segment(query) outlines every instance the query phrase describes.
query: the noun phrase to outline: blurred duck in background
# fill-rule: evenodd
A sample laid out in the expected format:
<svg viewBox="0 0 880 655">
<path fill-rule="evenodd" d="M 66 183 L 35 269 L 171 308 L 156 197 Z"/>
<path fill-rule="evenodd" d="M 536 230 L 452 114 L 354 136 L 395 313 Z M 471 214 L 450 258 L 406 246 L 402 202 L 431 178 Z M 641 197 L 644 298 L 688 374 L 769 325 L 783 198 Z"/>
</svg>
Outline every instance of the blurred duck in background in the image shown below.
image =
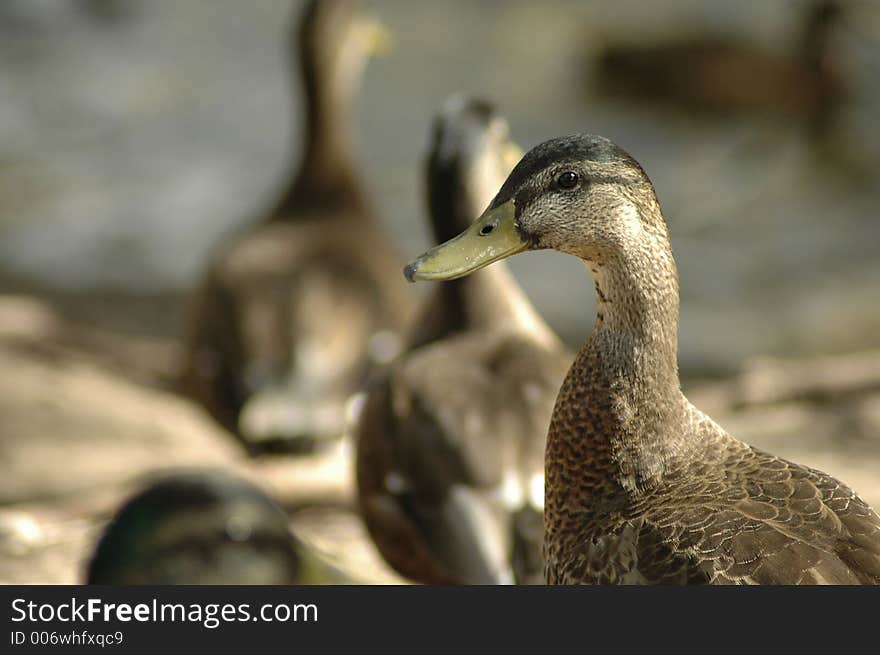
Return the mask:
<svg viewBox="0 0 880 655">
<path fill-rule="evenodd" d="M 370 386 L 354 428 L 357 450 L 357 478 L 360 509 L 368 530 L 385 559 L 401 574 L 417 582 L 466 584 L 539 583 L 543 580 L 542 555 L 543 457 L 546 432 L 557 391 L 572 358 L 529 302 L 503 263 L 470 277 L 439 286 L 418 317 L 403 354 Z M 428 206 L 435 238 L 441 243 L 461 231 L 489 202 L 522 153 L 509 139 L 508 123 L 486 102 L 455 96 L 445 104 L 435 123 L 427 166 Z"/>
<path fill-rule="evenodd" d="M 330 584 L 346 582 L 343 575 L 321 560 L 290 533 L 286 514 L 257 487 L 241 479 L 220 472 L 188 472 L 173 474 L 152 484 L 128 500 L 107 527 L 88 566 L 86 584 Z"/>
<path fill-rule="evenodd" d="M 251 453 L 309 451 L 319 444 L 335 441 L 343 432 L 345 400 L 363 383 L 365 372 L 373 362 L 388 362 L 399 350 L 398 332 L 407 322 L 409 295 L 399 282 L 399 263 L 370 208 L 353 155 L 348 113 L 368 58 L 387 49 L 390 37 L 380 24 L 362 14 L 356 0 L 312 0 L 304 10 L 296 39 L 305 99 L 305 150 L 292 183 L 265 220 L 226 244 L 214 257 L 197 298 L 185 375 L 187 387 L 218 421 L 241 439 Z"/>
<path fill-rule="evenodd" d="M 796 50 L 787 56 L 763 50 L 723 37 L 703 36 L 685 40 L 644 45 L 611 45 L 606 47 L 596 62 L 596 80 L 599 91 L 608 95 L 625 97 L 641 102 L 655 102 L 693 112 L 766 114 L 804 121 L 812 137 L 824 137 L 833 126 L 844 95 L 845 86 L 834 51 L 834 37 L 843 16 L 841 4 L 832 0 L 821 0 L 808 6 L 802 33 Z"/>
</svg>

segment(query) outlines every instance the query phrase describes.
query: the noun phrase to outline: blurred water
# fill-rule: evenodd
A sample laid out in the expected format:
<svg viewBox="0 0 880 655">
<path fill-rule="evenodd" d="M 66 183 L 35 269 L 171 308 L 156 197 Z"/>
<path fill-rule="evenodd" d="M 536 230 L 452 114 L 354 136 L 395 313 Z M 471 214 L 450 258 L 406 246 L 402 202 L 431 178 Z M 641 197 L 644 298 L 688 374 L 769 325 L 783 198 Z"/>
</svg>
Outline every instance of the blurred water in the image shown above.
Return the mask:
<svg viewBox="0 0 880 655">
<path fill-rule="evenodd" d="M 721 0 L 664 2 L 472 1 L 411 2 L 387 0 L 370 3 L 397 36 L 395 54 L 370 66 L 355 112 L 359 150 L 376 205 L 404 258 L 428 246 L 421 193 L 422 162 L 432 112 L 454 90 L 491 97 L 510 118 L 515 136 L 526 148 L 552 136 L 578 131 L 604 133 L 632 152 L 653 178 L 669 221 L 682 282 L 682 355 L 686 370 L 732 367 L 748 354 L 830 351 L 880 344 L 880 223 L 878 219 L 880 143 L 875 121 L 880 111 L 880 4 L 856 1 L 841 39 L 856 88 L 845 122 L 861 175 L 818 164 L 794 128 L 737 121 L 706 123 L 602 101 L 588 96 L 583 58 L 605 40 L 674 34 L 687 27 L 721 32 L 784 51 L 796 37 L 801 3 L 789 1 L 730 3 Z M 192 285 L 217 241 L 268 206 L 297 153 L 299 100 L 292 92 L 284 45 L 292 4 L 283 0 L 36 1 L 7 0 L 0 10 L 0 267 L 56 286 L 143 289 L 185 288 Z M 579 342 L 593 321 L 592 287 L 578 261 L 551 253 L 533 253 L 513 259 L 513 269 L 541 310 L 566 337 Z M 117 9 L 96 17 L 85 10 L 98 5 Z"/>
</svg>

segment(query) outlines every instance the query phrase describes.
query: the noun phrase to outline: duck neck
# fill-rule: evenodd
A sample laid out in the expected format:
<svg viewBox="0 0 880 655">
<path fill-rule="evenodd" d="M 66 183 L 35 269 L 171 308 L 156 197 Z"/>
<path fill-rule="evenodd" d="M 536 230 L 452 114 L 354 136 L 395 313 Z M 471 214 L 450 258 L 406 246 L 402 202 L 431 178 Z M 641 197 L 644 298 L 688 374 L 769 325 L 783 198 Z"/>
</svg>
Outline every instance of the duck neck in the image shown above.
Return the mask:
<svg viewBox="0 0 880 655">
<path fill-rule="evenodd" d="M 805 61 L 808 68 L 819 73 L 826 71 L 831 65 L 832 40 L 837 29 L 841 10 L 836 1 L 832 0 L 819 0 L 808 15 L 801 40 L 801 54 Z"/>
<path fill-rule="evenodd" d="M 671 252 L 666 243 L 663 248 L 650 252 L 646 249 L 634 249 L 600 261 L 588 262 L 588 266 L 593 275 L 596 292 L 597 315 L 594 329 L 586 348 L 612 372 L 636 391 L 646 381 L 655 395 L 676 394 L 679 387 L 677 360 L 678 317 L 679 305 L 677 274 Z"/>
<path fill-rule="evenodd" d="M 576 464 L 586 478 L 554 482 L 567 494 L 591 494 L 598 508 L 602 499 L 613 502 L 650 488 L 662 478 L 669 465 L 690 437 L 679 429 L 690 407 L 680 390 L 677 364 L 678 292 L 677 273 L 664 227 L 655 234 L 643 233 L 634 245 L 611 257 L 597 257 L 587 262 L 596 284 L 597 316 L 593 332 L 572 367 L 560 392 L 548 440 L 547 475 L 552 480 L 555 462 L 587 461 L 586 469 Z M 565 490 L 566 484 L 578 487 Z"/>
<path fill-rule="evenodd" d="M 293 181 L 283 196 L 276 212 L 276 217 L 283 220 L 291 214 L 291 210 L 307 208 L 312 206 L 342 208 L 365 209 L 365 203 L 356 169 L 350 130 L 350 107 L 354 91 L 341 75 L 330 75 L 326 80 L 314 70 L 303 69 L 304 123 L 303 130 L 305 137 L 303 154 Z"/>
<path fill-rule="evenodd" d="M 299 173 L 300 177 L 319 176 L 329 180 L 331 175 L 349 176 L 354 172 L 351 132 L 351 93 L 334 87 L 331 79 L 325 84 L 316 79 L 312 89 L 307 89 L 305 112 L 305 132 L 306 136 L 305 151 Z"/>
</svg>

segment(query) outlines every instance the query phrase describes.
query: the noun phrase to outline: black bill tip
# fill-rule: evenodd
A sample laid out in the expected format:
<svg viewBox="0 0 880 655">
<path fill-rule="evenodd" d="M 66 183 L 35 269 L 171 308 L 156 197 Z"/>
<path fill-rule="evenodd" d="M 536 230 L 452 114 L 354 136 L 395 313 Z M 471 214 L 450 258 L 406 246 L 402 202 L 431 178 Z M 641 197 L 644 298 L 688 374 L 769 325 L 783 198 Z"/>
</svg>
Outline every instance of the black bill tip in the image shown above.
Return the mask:
<svg viewBox="0 0 880 655">
<path fill-rule="evenodd" d="M 407 280 L 412 283 L 415 282 L 414 276 L 419 267 L 420 262 L 418 260 L 405 266 L 403 273 Z"/>
</svg>

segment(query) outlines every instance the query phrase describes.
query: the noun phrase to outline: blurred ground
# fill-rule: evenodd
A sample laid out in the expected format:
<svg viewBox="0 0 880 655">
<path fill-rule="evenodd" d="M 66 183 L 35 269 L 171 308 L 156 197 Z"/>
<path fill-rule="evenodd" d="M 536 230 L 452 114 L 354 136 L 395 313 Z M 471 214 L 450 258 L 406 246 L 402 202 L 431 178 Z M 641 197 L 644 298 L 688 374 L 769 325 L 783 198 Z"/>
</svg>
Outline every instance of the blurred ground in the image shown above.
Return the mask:
<svg viewBox="0 0 880 655">
<path fill-rule="evenodd" d="M 349 452 L 342 447 L 323 456 L 251 460 L 199 409 L 168 389 L 175 376 L 179 343 L 162 331 L 174 323 L 179 299 L 117 295 L 109 305 L 105 296 L 43 297 L 21 294 L 0 295 L 0 429 L 0 456 L 5 472 L 0 478 L 0 583 L 81 583 L 85 563 L 103 525 L 123 499 L 152 474 L 175 468 L 220 467 L 248 477 L 270 493 L 289 513 L 296 533 L 357 580 L 394 583 L 400 581 L 381 561 L 352 510 L 352 484 Z M 157 329 L 127 330 L 137 316 L 152 316 Z"/>
<path fill-rule="evenodd" d="M 394 584 L 401 581 L 379 558 L 353 509 L 351 456 L 345 447 L 324 455 L 305 458 L 276 457 L 251 460 L 202 411 L 170 390 L 180 345 L 170 328 L 179 320 L 180 299 L 116 295 L 111 303 L 102 295 L 29 292 L 0 295 L 0 460 L 5 466 L 0 481 L 0 583 L 74 583 L 81 581 L 84 565 L 104 523 L 125 496 L 153 472 L 182 467 L 223 467 L 248 477 L 272 494 L 291 515 L 293 530 L 356 581 Z M 690 398 L 739 438 L 840 477 L 877 508 L 880 501 L 880 350 L 791 361 L 759 360 L 746 364 L 743 373 L 726 380 L 688 384 Z M 132 318 L 152 316 L 154 329 Z"/>
</svg>

